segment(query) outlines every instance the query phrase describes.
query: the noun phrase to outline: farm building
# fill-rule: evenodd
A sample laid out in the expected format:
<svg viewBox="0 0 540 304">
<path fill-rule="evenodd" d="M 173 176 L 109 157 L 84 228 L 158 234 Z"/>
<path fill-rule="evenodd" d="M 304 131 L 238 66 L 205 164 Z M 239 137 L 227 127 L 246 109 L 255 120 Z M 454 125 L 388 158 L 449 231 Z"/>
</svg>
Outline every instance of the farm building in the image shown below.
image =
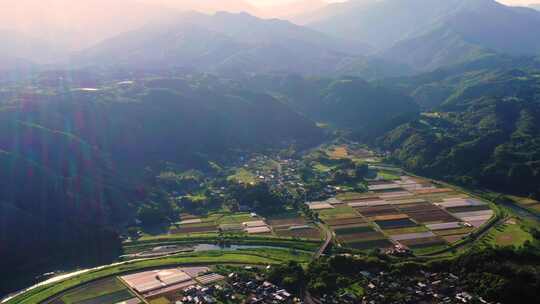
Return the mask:
<svg viewBox="0 0 540 304">
<path fill-rule="evenodd" d="M 138 293 L 145 298 L 152 299 L 169 295 L 184 290 L 200 283 L 205 284 L 212 283 L 223 279 L 223 277 L 216 274 L 206 274 L 210 269 L 206 267 L 188 267 L 184 268 L 175 268 L 142 272 L 123 276 L 119 278 L 134 291 Z"/>
</svg>

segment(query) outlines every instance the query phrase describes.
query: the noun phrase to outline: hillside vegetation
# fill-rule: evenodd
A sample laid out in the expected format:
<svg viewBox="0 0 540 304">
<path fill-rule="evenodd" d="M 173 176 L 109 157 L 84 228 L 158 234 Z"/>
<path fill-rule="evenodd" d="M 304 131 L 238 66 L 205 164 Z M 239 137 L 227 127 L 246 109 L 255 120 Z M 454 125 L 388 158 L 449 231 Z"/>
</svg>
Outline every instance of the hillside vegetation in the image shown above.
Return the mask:
<svg viewBox="0 0 540 304">
<path fill-rule="evenodd" d="M 57 264 L 67 267 L 71 258 L 84 263 L 100 263 L 118 256 L 119 242 L 117 233 L 109 230 L 133 221 L 138 206 L 149 196 L 147 180 L 148 168 L 171 162 L 180 168 L 210 170 L 209 161 L 228 162 L 243 151 L 260 151 L 294 145 L 301 149 L 319 143 L 323 135 L 314 123 L 294 112 L 268 95 L 235 89 L 216 79 L 145 78 L 132 83 L 106 85 L 95 88 L 44 86 L 42 90 L 18 95 L 27 88 L 14 88 L 11 93 L 5 93 L 0 109 L 0 222 L 2 226 L 0 239 L 7 249 L 1 251 L 0 263 L 3 269 L 37 274 L 44 267 L 49 270 Z M 40 255 L 44 252 L 50 252 L 45 258 Z"/>
<path fill-rule="evenodd" d="M 478 184 L 515 193 L 539 195 L 539 142 L 538 130 L 540 114 L 540 73 L 517 70 L 502 72 L 491 72 L 454 90 L 444 102 L 429 113 L 424 113 L 421 118 L 400 126 L 379 139 L 381 146 L 391 151 L 393 159 L 402 163 L 408 169 L 468 184 Z"/>
</svg>

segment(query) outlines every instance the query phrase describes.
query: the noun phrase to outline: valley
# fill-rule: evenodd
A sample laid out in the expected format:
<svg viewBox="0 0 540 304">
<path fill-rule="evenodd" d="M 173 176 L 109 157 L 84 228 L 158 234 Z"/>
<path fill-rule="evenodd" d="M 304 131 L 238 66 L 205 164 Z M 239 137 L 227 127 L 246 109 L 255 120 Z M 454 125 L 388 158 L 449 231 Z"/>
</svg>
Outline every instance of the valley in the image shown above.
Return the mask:
<svg viewBox="0 0 540 304">
<path fill-rule="evenodd" d="M 534 6 L 493 0 L 286 0 L 276 3 L 264 0 L 107 0 L 41 0 L 0 0 L 0 270 L 1 304 L 337 304 L 535 303 L 540 289 L 540 12 Z"/>
<path fill-rule="evenodd" d="M 228 180 L 232 185 L 212 190 L 191 189 L 192 193 L 223 194 L 236 184 L 247 188 L 267 183 L 282 196 L 289 195 L 296 199 L 282 205 L 280 211 L 261 209 L 256 205 L 229 204 L 199 207 L 192 211 L 179 213 L 178 221 L 168 224 L 134 226 L 127 229 L 120 261 L 110 265 L 64 275 L 55 280 L 38 285 L 2 303 L 85 303 L 86 297 L 95 297 L 95 301 L 114 304 L 121 300 L 119 288 L 109 289 L 113 277 L 171 266 L 192 265 L 270 265 L 293 260 L 305 265 L 321 254 L 366 257 L 376 252 L 398 260 L 417 261 L 423 263 L 456 257 L 473 248 L 492 245 L 507 246 L 523 246 L 526 241 L 533 241 L 530 230 L 536 224 L 523 220 L 511 210 L 457 187 L 406 173 L 401 169 L 381 162 L 382 156 L 357 143 L 324 145 L 304 153 L 299 158 L 260 154 L 245 157 L 237 166 L 226 169 L 231 175 L 206 179 L 202 186 L 218 184 L 220 179 Z M 182 284 L 161 296 L 151 296 L 142 303 L 162 303 L 186 292 L 190 284 Z M 162 180 L 172 195 L 185 191 L 180 183 L 175 187 Z M 322 189 L 307 187 L 315 181 L 323 181 L 333 185 Z M 139 297 L 131 291 L 121 293 L 126 300 Z M 270 194 L 261 192 L 261 201 Z M 341 170 L 348 177 L 335 174 Z M 80 290 L 81 295 L 66 290 Z M 186 198 L 192 200 L 198 194 L 193 194 Z M 345 164 L 354 169 L 343 169 Z M 194 203 L 202 203 L 198 197 Z"/>
</svg>

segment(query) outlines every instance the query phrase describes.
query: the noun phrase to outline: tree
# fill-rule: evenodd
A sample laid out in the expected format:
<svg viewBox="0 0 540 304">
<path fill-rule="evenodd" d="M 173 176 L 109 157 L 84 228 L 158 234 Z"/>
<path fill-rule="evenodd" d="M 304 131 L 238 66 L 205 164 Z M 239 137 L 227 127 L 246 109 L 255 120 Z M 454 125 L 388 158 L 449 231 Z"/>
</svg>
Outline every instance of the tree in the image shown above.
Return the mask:
<svg viewBox="0 0 540 304">
<path fill-rule="evenodd" d="M 272 282 L 298 295 L 301 295 L 303 290 L 306 286 L 306 275 L 304 270 L 299 263 L 294 261 L 290 261 L 289 263 L 271 268 L 267 278 Z"/>
<path fill-rule="evenodd" d="M 167 221 L 167 217 L 166 216 L 156 205 L 152 204 L 144 204 L 138 209 L 137 216 L 139 220 L 144 224 L 142 225 L 154 225 L 163 223 Z"/>
<path fill-rule="evenodd" d="M 364 178 L 368 175 L 369 171 L 369 168 L 367 164 L 363 163 L 362 164 L 358 164 L 355 169 L 355 175 L 357 179 Z"/>
<path fill-rule="evenodd" d="M 131 239 L 135 239 L 139 238 L 139 229 L 136 227 L 132 227 L 134 226 L 127 228 L 127 232 L 129 236 Z"/>
</svg>

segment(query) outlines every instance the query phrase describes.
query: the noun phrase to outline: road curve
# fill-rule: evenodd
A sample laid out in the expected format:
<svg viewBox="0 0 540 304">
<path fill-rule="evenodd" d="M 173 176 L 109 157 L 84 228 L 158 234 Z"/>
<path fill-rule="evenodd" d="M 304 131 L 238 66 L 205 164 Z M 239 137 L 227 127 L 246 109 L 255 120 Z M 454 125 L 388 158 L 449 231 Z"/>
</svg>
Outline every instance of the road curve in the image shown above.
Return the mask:
<svg viewBox="0 0 540 304">
<path fill-rule="evenodd" d="M 329 246 L 333 239 L 333 235 L 331 231 L 325 227 L 322 223 L 318 222 L 317 224 L 320 229 L 325 232 L 326 236 L 325 237 L 325 241 L 314 256 L 313 255 L 313 260 L 316 260 L 321 257 L 328 247 Z M 304 300 L 306 304 L 320 304 L 320 302 L 312 297 L 310 293 L 306 290 L 304 296 Z"/>
<path fill-rule="evenodd" d="M 325 241 L 313 258 L 315 260 L 321 257 L 326 250 L 327 248 L 330 244 L 332 242 L 333 236 L 332 232 L 319 222 L 317 224 L 320 229 L 326 233 Z"/>
</svg>

